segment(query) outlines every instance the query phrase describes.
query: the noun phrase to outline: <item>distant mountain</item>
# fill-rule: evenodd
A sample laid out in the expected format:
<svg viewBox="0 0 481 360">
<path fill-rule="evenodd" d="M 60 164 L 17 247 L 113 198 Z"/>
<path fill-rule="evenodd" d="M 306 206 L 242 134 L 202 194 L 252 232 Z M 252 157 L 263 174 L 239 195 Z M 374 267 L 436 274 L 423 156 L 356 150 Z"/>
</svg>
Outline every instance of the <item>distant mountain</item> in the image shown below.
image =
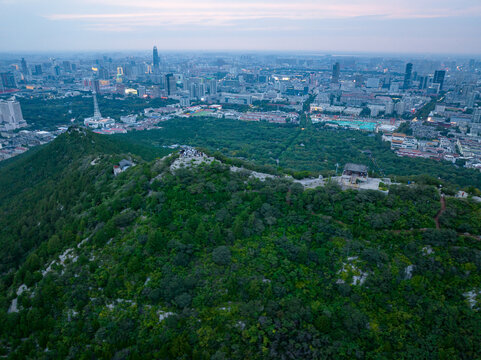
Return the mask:
<svg viewBox="0 0 481 360">
<path fill-rule="evenodd" d="M 310 191 L 286 178 L 255 179 L 250 172 L 231 168 L 217 160 L 204 162 L 195 151 L 197 165 L 191 167 L 189 157 L 178 161 L 179 153 L 151 161 L 141 154 L 154 155 L 150 150 L 131 151 L 133 145 L 120 139 L 100 136 L 83 129 L 71 129 L 55 141 L 0 168 L 0 237 L 0 355 L 13 358 L 215 359 L 432 358 L 479 358 L 481 279 L 481 205 L 469 199 L 442 198 L 435 186 L 392 186 L 388 195 L 375 191 L 343 191 L 333 183 Z M 115 177 L 113 169 L 124 159 L 125 170 Z"/>
</svg>

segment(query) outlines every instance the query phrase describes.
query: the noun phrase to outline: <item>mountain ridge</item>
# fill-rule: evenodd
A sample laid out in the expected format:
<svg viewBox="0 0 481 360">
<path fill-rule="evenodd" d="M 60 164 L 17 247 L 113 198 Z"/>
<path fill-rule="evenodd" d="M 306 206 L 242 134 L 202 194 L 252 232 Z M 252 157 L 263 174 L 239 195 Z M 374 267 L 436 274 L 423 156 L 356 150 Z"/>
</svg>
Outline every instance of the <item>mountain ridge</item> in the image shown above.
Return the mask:
<svg viewBox="0 0 481 360">
<path fill-rule="evenodd" d="M 58 173 L 52 178 L 40 167 L 45 180 L 0 202 L 0 322 L 0 353 L 10 358 L 229 359 L 411 358 L 476 358 L 480 340 L 481 242 L 462 233 L 481 234 L 481 205 L 467 199 L 446 198 L 446 210 L 438 218 L 440 230 L 434 221 L 441 207 L 439 190 L 430 185 L 392 185 L 388 195 L 375 191 L 343 191 L 333 183 L 310 190 L 288 179 L 266 177 L 264 181 L 217 161 L 191 166 L 173 166 L 178 154 L 151 161 L 104 146 L 98 135 L 72 130 L 52 144 L 58 152 L 43 148 L 36 155 Z M 136 164 L 114 177 L 113 166 L 129 156 Z M 77 157 L 69 157 L 62 147 L 76 141 Z"/>
</svg>

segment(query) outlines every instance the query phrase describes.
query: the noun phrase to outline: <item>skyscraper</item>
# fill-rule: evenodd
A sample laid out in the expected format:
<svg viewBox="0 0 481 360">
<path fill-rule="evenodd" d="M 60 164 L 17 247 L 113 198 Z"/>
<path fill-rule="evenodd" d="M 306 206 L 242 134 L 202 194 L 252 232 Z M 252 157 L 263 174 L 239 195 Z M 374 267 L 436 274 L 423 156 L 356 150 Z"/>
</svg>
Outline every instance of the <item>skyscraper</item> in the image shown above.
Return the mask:
<svg viewBox="0 0 481 360">
<path fill-rule="evenodd" d="M 340 66 L 339 62 L 336 62 L 333 66 L 332 74 L 332 78 L 331 83 L 336 84 L 340 83 L 339 82 L 340 74 Z"/>
<path fill-rule="evenodd" d="M 426 89 L 427 87 L 428 80 L 428 76 L 418 76 L 419 86 L 418 88 L 421 90 Z"/>
<path fill-rule="evenodd" d="M 109 73 L 108 69 L 104 67 L 100 67 L 99 72 L 98 70 L 98 75 L 99 79 L 106 80 L 108 80 L 110 76 Z"/>
<path fill-rule="evenodd" d="M 25 76 L 28 75 L 28 69 L 26 61 L 24 58 L 22 58 L 21 63 L 21 70 L 22 72 Z"/>
<path fill-rule="evenodd" d="M 71 70 L 72 70 L 70 61 L 63 61 L 62 65 L 65 72 L 71 72 Z"/>
<path fill-rule="evenodd" d="M 93 79 L 92 86 L 94 94 L 100 94 L 100 81 L 98 79 L 95 79 L 94 81 Z"/>
<path fill-rule="evenodd" d="M 169 96 L 175 94 L 177 89 L 175 77 L 173 74 L 168 74 L 165 76 L 166 82 L 166 84 L 167 92 Z"/>
<path fill-rule="evenodd" d="M 37 75 L 41 75 L 43 74 L 42 67 L 41 65 L 35 65 L 35 74 Z"/>
<path fill-rule="evenodd" d="M 217 80 L 215 79 L 211 79 L 209 83 L 209 87 L 210 95 L 216 95 L 217 93 Z"/>
<path fill-rule="evenodd" d="M 433 83 L 434 84 L 438 84 L 440 85 L 439 90 L 442 90 L 443 88 L 444 81 L 446 72 L 445 70 L 436 70 L 434 74 Z"/>
<path fill-rule="evenodd" d="M 13 73 L 9 72 L 2 72 L 4 73 L 0 73 L 0 90 L 4 89 L 3 90 L 16 88 L 16 82 Z"/>
<path fill-rule="evenodd" d="M 158 53 L 157 47 L 155 46 L 154 45 L 153 52 L 153 72 L 155 73 L 159 71 L 160 67 L 160 59 Z"/>
<path fill-rule="evenodd" d="M 412 73 L 413 65 L 412 63 L 407 63 L 406 66 L 404 78 L 403 90 L 404 88 L 405 90 L 410 88 L 411 84 Z"/>
</svg>

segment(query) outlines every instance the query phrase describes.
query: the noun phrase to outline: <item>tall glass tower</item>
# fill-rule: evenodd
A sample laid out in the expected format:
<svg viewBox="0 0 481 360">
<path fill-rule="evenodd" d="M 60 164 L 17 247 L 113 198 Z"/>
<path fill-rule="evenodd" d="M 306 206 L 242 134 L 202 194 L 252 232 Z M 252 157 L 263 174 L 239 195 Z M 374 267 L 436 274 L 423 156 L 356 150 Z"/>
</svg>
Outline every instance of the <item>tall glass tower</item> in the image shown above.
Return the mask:
<svg viewBox="0 0 481 360">
<path fill-rule="evenodd" d="M 153 52 L 153 67 L 154 71 L 158 71 L 159 69 L 160 63 L 160 59 L 158 53 L 157 47 L 155 46 L 154 45 Z"/>
</svg>

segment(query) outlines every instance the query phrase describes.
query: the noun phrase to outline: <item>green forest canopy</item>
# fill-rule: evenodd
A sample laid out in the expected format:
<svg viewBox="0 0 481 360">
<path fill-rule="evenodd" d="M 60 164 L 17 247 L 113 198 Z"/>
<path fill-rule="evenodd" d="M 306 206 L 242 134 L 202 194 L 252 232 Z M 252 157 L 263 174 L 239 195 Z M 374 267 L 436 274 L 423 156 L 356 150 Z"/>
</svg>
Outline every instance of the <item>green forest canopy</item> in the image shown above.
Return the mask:
<svg viewBox="0 0 481 360">
<path fill-rule="evenodd" d="M 437 231 L 434 219 L 441 206 L 438 190 L 431 186 L 392 186 L 388 195 L 373 191 L 343 191 L 335 185 L 304 191 L 301 185 L 280 179 L 261 182 L 241 172 L 232 172 L 220 163 L 169 173 L 168 168 L 175 157 L 149 162 L 134 155 L 114 152 L 122 142 L 80 130 L 66 133 L 35 154 L 38 163 L 29 174 L 31 178 L 38 176 L 40 181 L 21 183 L 16 191 L 0 201 L 0 347 L 0 353 L 11 358 L 222 359 L 422 358 L 458 359 L 478 357 L 481 338 L 481 317 L 476 300 L 471 306 L 465 294 L 478 294 L 481 289 L 481 205 L 469 200 L 449 198 Z M 111 167 L 124 157 L 131 157 L 137 165 L 114 178 Z M 7 312 L 15 301 L 20 312 Z M 12 162 L 8 175 L 24 169 L 15 170 Z M 7 171 L 0 168 L 0 181 Z"/>
<path fill-rule="evenodd" d="M 276 171 L 278 159 L 280 168 L 285 170 L 304 171 L 333 175 L 338 163 L 341 167 L 347 162 L 366 164 L 377 177 L 382 175 L 394 177 L 405 176 L 427 175 L 461 187 L 474 186 L 481 189 L 481 172 L 456 166 L 448 162 L 425 159 L 415 159 L 397 156 L 390 148 L 389 143 L 382 142 L 381 135 L 350 130 L 335 130 L 316 125 L 303 128 L 293 125 L 276 125 L 263 122 L 245 122 L 234 120 L 202 118 L 178 118 L 161 123 L 162 129 L 145 132 L 132 132 L 118 137 L 151 146 L 160 147 L 175 144 L 183 144 L 205 148 L 213 152 L 218 151 L 225 156 L 248 160 L 265 167 L 265 171 Z"/>
</svg>

